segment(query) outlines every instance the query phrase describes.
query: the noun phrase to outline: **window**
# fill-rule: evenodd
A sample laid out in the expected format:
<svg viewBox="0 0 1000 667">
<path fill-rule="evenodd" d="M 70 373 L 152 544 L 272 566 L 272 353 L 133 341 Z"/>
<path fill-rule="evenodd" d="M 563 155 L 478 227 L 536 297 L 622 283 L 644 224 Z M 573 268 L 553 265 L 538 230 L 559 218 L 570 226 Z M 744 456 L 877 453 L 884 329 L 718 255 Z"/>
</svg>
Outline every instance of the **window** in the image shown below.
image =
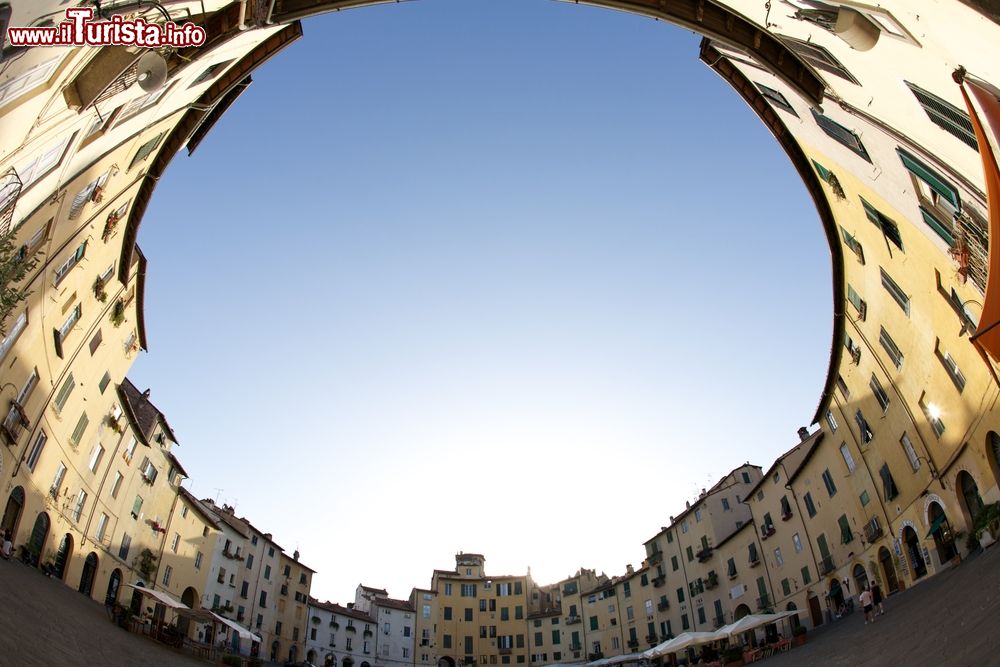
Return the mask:
<svg viewBox="0 0 1000 667">
<path fill-rule="evenodd" d="M 808 63 L 817 69 L 837 76 L 855 84 L 859 83 L 853 76 L 827 49 L 814 43 L 800 41 L 783 35 L 781 38 L 788 46 Z"/>
<path fill-rule="evenodd" d="M 971 119 L 966 112 L 931 93 L 909 82 L 905 82 L 932 122 L 967 145 L 974 150 L 978 151 L 978 145 Z"/>
<path fill-rule="evenodd" d="M 595 631 L 598 630 L 598 618 L 595 616 L 591 616 L 590 619 L 590 629 Z"/>
<path fill-rule="evenodd" d="M 837 492 L 832 476 L 827 468 L 822 475 L 822 478 L 825 486 L 831 499 Z"/>
<path fill-rule="evenodd" d="M 141 96 L 132 100 L 124 106 L 118 116 L 116 123 L 116 127 L 122 123 L 139 114 L 156 104 L 161 97 L 170 89 L 169 85 Z"/>
<path fill-rule="evenodd" d="M 798 117 L 798 115 L 782 93 L 763 84 L 755 82 L 755 84 L 765 98 L 767 98 L 773 105 Z"/>
<path fill-rule="evenodd" d="M 132 518 L 136 520 L 138 519 L 140 515 L 143 502 L 143 498 L 139 495 L 137 495 L 134 501 L 133 507 L 131 513 Z"/>
<path fill-rule="evenodd" d="M 859 241 L 843 227 L 841 227 L 841 233 L 845 246 L 849 248 L 853 252 L 854 252 L 858 260 L 861 264 L 865 264 L 863 248 Z"/>
<path fill-rule="evenodd" d="M 695 514 L 696 522 L 701 522 L 702 518 L 702 513 L 700 508 L 699 508 L 695 510 Z"/>
<path fill-rule="evenodd" d="M 91 471 L 96 473 L 98 467 L 103 457 L 104 449 L 100 444 L 96 444 L 92 452 L 88 466 Z"/>
<path fill-rule="evenodd" d="M 172 539 L 171 546 L 171 550 L 173 553 L 177 553 L 178 548 L 180 540 L 180 535 L 177 533 L 175 533 Z"/>
<path fill-rule="evenodd" d="M 966 379 L 955 361 L 948 352 L 942 353 L 940 349 L 940 340 L 937 340 L 935 348 L 935 353 L 938 359 L 946 371 L 957 390 L 961 393 L 964 389 Z"/>
<path fill-rule="evenodd" d="M 89 424 L 89 419 L 85 411 L 81 415 L 70 437 L 70 443 L 74 448 L 78 446 L 82 439 Z"/>
<path fill-rule="evenodd" d="M 464 613 L 464 620 L 467 622 L 473 622 L 473 608 L 465 608 Z M 506 617 L 505 619 L 506 613 L 502 614 L 502 620 L 508 620 Z M 501 611 L 506 612 L 508 610 L 505 608 Z"/>
<path fill-rule="evenodd" d="M 849 334 L 845 333 L 844 345 L 851 356 L 854 363 L 859 365 L 861 354 L 861 348 L 852 338 Z"/>
<path fill-rule="evenodd" d="M 931 191 L 931 200 L 934 204 L 945 203 L 956 212 L 961 212 L 961 201 L 958 191 L 946 180 L 916 157 L 901 148 L 897 148 L 896 150 L 905 168 Z"/>
<path fill-rule="evenodd" d="M 894 499 L 899 493 L 889 468 L 888 464 L 884 464 L 879 472 L 883 486 L 883 495 L 885 500 L 888 501 Z"/>
<path fill-rule="evenodd" d="M 896 302 L 908 317 L 910 313 L 910 305 L 909 298 L 892 278 L 888 274 L 885 270 L 880 267 L 881 282 L 883 286 Z"/>
<path fill-rule="evenodd" d="M 266 600 L 267 602 L 267 591 L 261 591 L 259 598 L 259 606 L 263 608 L 267 607 Z"/>
<path fill-rule="evenodd" d="M 78 303 L 71 311 L 69 315 L 60 328 L 54 332 L 54 337 L 56 354 L 61 358 L 63 354 L 63 343 L 76 324 L 80 319 L 82 315 L 82 306 Z"/>
<path fill-rule="evenodd" d="M 842 376 L 838 375 L 836 382 L 838 388 L 841 392 L 844 398 L 847 399 L 850 397 L 850 391 L 848 386 Z"/>
<path fill-rule="evenodd" d="M 443 619 L 447 621 L 452 619 L 452 607 L 446 605 L 443 609 Z"/>
<path fill-rule="evenodd" d="M 775 560 L 776 566 L 781 567 L 784 563 L 780 548 L 776 548 L 774 551 Z"/>
<path fill-rule="evenodd" d="M 841 515 L 838 520 L 838 522 L 841 532 L 841 540 L 843 544 L 848 544 L 853 541 L 853 533 L 846 515 Z"/>
<path fill-rule="evenodd" d="M 82 488 L 78 493 L 72 513 L 74 521 L 78 522 L 80 520 L 88 495 Z"/>
<path fill-rule="evenodd" d="M 880 332 L 879 341 L 881 345 L 897 370 L 901 369 L 903 361 L 903 354 L 885 329 L 880 326 Z"/>
<path fill-rule="evenodd" d="M 859 499 L 860 502 L 863 507 L 870 503 L 870 499 L 867 489 L 860 494 Z"/>
<path fill-rule="evenodd" d="M 795 553 L 800 553 L 803 549 L 801 540 L 799 534 L 795 533 L 792 537 L 793 546 Z"/>
<path fill-rule="evenodd" d="M 162 583 L 165 586 L 169 586 L 170 580 L 172 573 L 172 568 L 170 565 L 166 565 L 164 569 L 164 573 Z"/>
<path fill-rule="evenodd" d="M 0 105 L 4 105 L 26 93 L 38 86 L 44 84 L 54 72 L 62 57 L 55 57 L 32 67 L 18 76 L 0 84 Z"/>
<path fill-rule="evenodd" d="M 108 515 L 102 512 L 100 515 L 95 532 L 95 538 L 98 543 L 103 543 L 109 519 Z"/>
<path fill-rule="evenodd" d="M 866 161 L 872 162 L 865 148 L 857 134 L 851 130 L 841 125 L 832 119 L 818 112 L 813 108 L 810 110 L 816 123 L 826 134 L 852 151 Z"/>
<path fill-rule="evenodd" d="M 26 326 L 27 322 L 27 309 L 19 314 L 11 326 L 7 334 L 0 345 L 0 359 L 2 359 L 13 346 Z"/>
<path fill-rule="evenodd" d="M 847 288 L 847 298 L 857 312 L 859 317 L 862 321 L 866 319 L 867 309 L 867 304 L 859 295 L 855 290 L 852 285 L 848 283 Z"/>
<path fill-rule="evenodd" d="M 193 80 L 189 87 L 193 87 L 215 77 L 222 68 L 233 62 L 231 58 L 230 60 L 222 61 L 209 66 Z"/>
<path fill-rule="evenodd" d="M 901 445 L 914 472 L 918 471 L 920 467 L 920 461 L 908 436 L 905 432 L 901 437 L 900 441 Z"/>
<path fill-rule="evenodd" d="M 783 595 L 787 596 L 791 594 L 790 582 L 788 578 L 784 578 L 786 579 L 782 579 L 781 583 Z"/>
<path fill-rule="evenodd" d="M 856 413 L 855 418 L 859 431 L 862 443 L 869 443 L 873 438 L 873 433 L 860 408 Z"/>
<path fill-rule="evenodd" d="M 737 576 L 737 570 L 734 558 L 729 558 L 727 562 L 727 575 L 731 578 Z"/>
<path fill-rule="evenodd" d="M 752 481 L 751 480 L 749 473 L 745 471 L 741 472 L 743 483 L 748 484 Z"/>
<path fill-rule="evenodd" d="M 937 438 L 941 437 L 945 431 L 945 426 L 941 418 L 940 410 L 932 403 L 930 404 L 925 403 L 922 395 L 919 403 Z"/>
<path fill-rule="evenodd" d="M 810 492 L 808 492 L 804 495 L 803 500 L 810 518 L 815 517 L 816 513 L 816 509 Z"/>
<path fill-rule="evenodd" d="M 476 597 L 476 584 L 462 584 L 460 593 L 461 597 Z"/>
<path fill-rule="evenodd" d="M 689 562 L 693 561 L 694 557 L 693 553 L 693 549 L 690 545 L 686 549 L 687 558 Z"/>
<path fill-rule="evenodd" d="M 756 543 L 750 543 L 748 549 L 748 562 L 753 565 L 759 561 L 759 556 L 757 551 L 757 547 Z"/>
<path fill-rule="evenodd" d="M 808 566 L 804 566 L 801 571 L 803 585 L 807 585 L 811 582 L 811 578 L 810 571 Z"/>
<path fill-rule="evenodd" d="M 57 287 L 74 266 L 85 257 L 87 242 L 83 241 L 76 249 L 55 271 L 54 278 L 54 285 Z"/>
<path fill-rule="evenodd" d="M 838 424 L 832 412 L 833 411 L 828 410 L 826 414 L 826 420 L 830 429 L 832 433 L 837 432 Z"/>
<path fill-rule="evenodd" d="M 849 473 L 853 473 L 856 467 L 855 463 L 847 445 L 845 441 L 840 447 L 840 451 L 844 459 L 846 465 L 848 469 Z"/>
<path fill-rule="evenodd" d="M 203 554 L 199 550 L 196 554 L 194 562 L 194 566 L 196 570 L 200 570 L 203 559 Z"/>
<path fill-rule="evenodd" d="M 721 501 L 723 511 L 730 511 L 730 506 L 729 502 L 727 498 L 722 498 Z"/>
<path fill-rule="evenodd" d="M 121 539 L 120 546 L 118 553 L 118 557 L 122 560 L 126 560 L 130 549 L 131 537 L 127 534 L 123 534 Z"/>
<path fill-rule="evenodd" d="M 57 412 L 61 412 L 64 408 L 69 397 L 75 387 L 75 380 L 73 375 L 71 372 L 67 377 L 56 396 L 54 403 Z"/>
<path fill-rule="evenodd" d="M 682 604 L 685 600 L 684 589 L 682 588 L 677 588 L 676 590 L 678 602 Z"/>
<path fill-rule="evenodd" d="M 877 401 L 882 409 L 883 413 L 885 413 L 889 404 L 889 398 L 876 376 L 872 374 L 870 382 L 870 387 Z"/>
<path fill-rule="evenodd" d="M 900 232 L 897 223 L 882 213 L 866 200 L 862 197 L 859 197 L 867 217 L 876 227 L 880 228 L 884 236 L 896 246 L 900 251 L 904 250 Z"/>
<path fill-rule="evenodd" d="M 47 437 L 44 431 L 39 431 L 31 450 L 26 460 L 26 464 L 30 472 L 34 472 L 36 466 L 47 441 Z"/>
<path fill-rule="evenodd" d="M 147 159 L 158 146 L 163 137 L 164 133 L 160 133 L 160 134 L 144 143 L 137 151 L 128 168 L 130 170 L 135 167 L 135 165 Z"/>
<path fill-rule="evenodd" d="M 99 390 L 102 395 L 110 382 L 111 378 L 109 372 L 106 372 L 102 378 L 99 384 Z"/>
</svg>

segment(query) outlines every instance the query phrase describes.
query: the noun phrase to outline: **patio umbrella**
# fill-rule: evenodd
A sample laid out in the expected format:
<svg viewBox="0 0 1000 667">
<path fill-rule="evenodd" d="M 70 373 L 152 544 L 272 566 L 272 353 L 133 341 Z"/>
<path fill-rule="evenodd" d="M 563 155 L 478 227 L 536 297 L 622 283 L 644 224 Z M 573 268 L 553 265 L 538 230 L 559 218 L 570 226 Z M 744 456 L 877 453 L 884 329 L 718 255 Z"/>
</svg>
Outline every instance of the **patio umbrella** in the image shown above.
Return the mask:
<svg viewBox="0 0 1000 667">
<path fill-rule="evenodd" d="M 717 632 L 727 637 L 732 637 L 754 629 L 758 627 L 774 623 L 782 619 L 799 613 L 797 610 L 795 611 L 787 611 L 771 614 L 754 614 L 746 616 L 732 623 L 721 628 Z"/>
<path fill-rule="evenodd" d="M 681 651 L 689 647 L 710 643 L 726 636 L 727 635 L 721 635 L 717 632 L 685 632 L 672 639 L 657 646 L 642 654 L 643 657 L 652 658 L 675 652 Z"/>
</svg>

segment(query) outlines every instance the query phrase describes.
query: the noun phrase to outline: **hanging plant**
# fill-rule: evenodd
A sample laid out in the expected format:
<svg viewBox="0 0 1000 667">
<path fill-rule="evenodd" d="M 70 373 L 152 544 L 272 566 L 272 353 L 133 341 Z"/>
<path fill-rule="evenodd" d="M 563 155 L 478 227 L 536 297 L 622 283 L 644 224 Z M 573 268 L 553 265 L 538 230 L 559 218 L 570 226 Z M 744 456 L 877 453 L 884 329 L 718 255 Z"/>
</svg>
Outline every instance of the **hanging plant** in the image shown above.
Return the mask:
<svg viewBox="0 0 1000 667">
<path fill-rule="evenodd" d="M 111 315 L 111 322 L 115 327 L 119 327 L 125 320 L 125 305 L 122 300 L 118 300 L 113 307 Z"/>
</svg>

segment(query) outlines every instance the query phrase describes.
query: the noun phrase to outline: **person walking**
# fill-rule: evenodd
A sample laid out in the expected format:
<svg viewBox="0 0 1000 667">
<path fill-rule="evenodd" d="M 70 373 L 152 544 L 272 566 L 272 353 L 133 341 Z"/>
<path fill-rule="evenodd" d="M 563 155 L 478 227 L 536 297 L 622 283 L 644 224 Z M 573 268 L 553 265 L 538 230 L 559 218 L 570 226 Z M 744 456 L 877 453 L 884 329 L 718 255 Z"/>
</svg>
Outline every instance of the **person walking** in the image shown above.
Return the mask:
<svg viewBox="0 0 1000 667">
<path fill-rule="evenodd" d="M 874 615 L 880 615 L 884 614 L 883 596 L 880 587 L 878 583 L 874 583 L 871 588 L 872 594 Z"/>
<path fill-rule="evenodd" d="M 874 622 L 872 599 L 872 594 L 867 585 L 859 597 L 859 601 L 863 608 L 865 617 L 865 623 Z"/>
</svg>

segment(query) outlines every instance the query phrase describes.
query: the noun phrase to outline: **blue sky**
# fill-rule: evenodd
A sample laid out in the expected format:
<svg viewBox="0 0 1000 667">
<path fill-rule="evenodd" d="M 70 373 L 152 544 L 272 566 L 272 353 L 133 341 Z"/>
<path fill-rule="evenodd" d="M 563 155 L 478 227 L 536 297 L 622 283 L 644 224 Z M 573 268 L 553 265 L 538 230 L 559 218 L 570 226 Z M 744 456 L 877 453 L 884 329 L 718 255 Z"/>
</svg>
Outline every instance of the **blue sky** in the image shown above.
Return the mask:
<svg viewBox="0 0 1000 667">
<path fill-rule="evenodd" d="M 547 584 L 588 566 L 614 575 L 643 559 L 643 544 L 699 491 L 745 460 L 765 466 L 797 441 L 795 430 L 811 420 L 825 380 L 832 328 L 829 251 L 815 209 L 786 157 L 749 107 L 696 57 L 700 36 L 638 16 L 543 0 L 422 0 L 342 12 L 305 21 L 304 38 L 255 73 L 254 83 L 189 159 L 181 153 L 159 184 L 139 238 L 150 263 L 145 311 L 150 348 L 130 373 L 172 421 L 194 494 L 230 503 L 318 571 L 312 593 L 322 599 L 349 602 L 358 583 L 386 588 L 396 598 L 429 584 L 433 568 L 451 568 L 458 550 L 484 553 L 492 574 L 531 574 Z"/>
</svg>

